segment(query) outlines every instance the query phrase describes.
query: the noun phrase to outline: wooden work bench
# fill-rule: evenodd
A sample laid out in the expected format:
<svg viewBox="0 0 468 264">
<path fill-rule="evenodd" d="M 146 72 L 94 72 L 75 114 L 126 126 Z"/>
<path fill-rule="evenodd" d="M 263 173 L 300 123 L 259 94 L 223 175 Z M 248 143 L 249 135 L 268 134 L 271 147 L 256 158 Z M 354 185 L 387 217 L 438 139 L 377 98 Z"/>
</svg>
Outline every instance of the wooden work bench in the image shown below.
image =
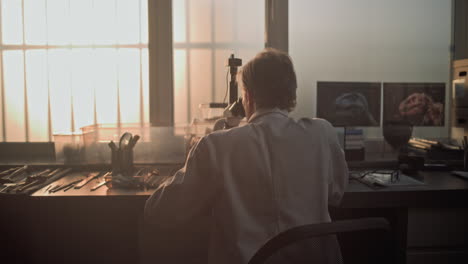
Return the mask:
<svg viewBox="0 0 468 264">
<path fill-rule="evenodd" d="M 153 190 L 133 190 L 109 189 L 105 186 L 93 192 L 89 191 L 91 184 L 85 189 L 50 194 L 41 189 L 31 196 L 13 195 L 0 195 L 0 222 L 2 246 L 0 257 L 22 263 L 138 263 L 140 254 L 140 240 L 144 203 Z M 353 180 L 349 184 L 340 206 L 329 208 L 333 220 L 374 216 L 384 216 L 390 221 L 397 245 L 398 263 L 449 263 L 455 260 L 459 263 L 468 263 L 468 181 L 449 174 L 449 172 L 430 172 L 420 171 L 415 177 L 426 185 L 413 187 L 393 187 L 376 190 Z M 206 238 L 194 238 L 198 234 L 202 237 L 207 234 L 209 223 L 201 221 L 191 234 L 197 234 L 186 238 L 201 241 Z M 193 248 L 181 253 L 190 257 L 203 251 L 203 243 L 198 243 L 198 248 Z M 160 165 L 166 173 L 179 165 Z"/>
</svg>

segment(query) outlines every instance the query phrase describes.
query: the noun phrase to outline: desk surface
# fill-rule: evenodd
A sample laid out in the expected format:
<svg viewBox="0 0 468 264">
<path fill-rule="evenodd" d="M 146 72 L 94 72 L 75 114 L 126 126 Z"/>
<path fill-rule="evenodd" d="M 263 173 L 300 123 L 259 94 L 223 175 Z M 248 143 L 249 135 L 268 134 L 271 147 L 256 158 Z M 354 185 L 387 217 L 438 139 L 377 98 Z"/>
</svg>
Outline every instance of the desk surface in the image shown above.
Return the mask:
<svg viewBox="0 0 468 264">
<path fill-rule="evenodd" d="M 432 207 L 436 206 L 453 207 L 467 207 L 468 203 L 468 181 L 444 171 L 421 171 L 412 177 L 426 184 L 419 186 L 407 186 L 389 187 L 378 189 L 373 189 L 355 180 L 350 180 L 349 184 L 342 201 L 341 207 L 348 207 L 352 208 L 361 207 Z"/>
<path fill-rule="evenodd" d="M 62 190 L 57 192 L 52 193 L 48 192 L 49 186 L 54 186 L 60 184 L 66 184 L 80 179 L 84 179 L 90 171 L 76 171 L 70 173 L 64 177 L 53 183 L 40 189 L 31 195 L 34 197 L 94 197 L 117 196 L 141 196 L 145 198 L 152 194 L 155 189 L 133 189 L 113 188 L 109 188 L 105 185 L 93 191 L 91 189 L 104 179 L 100 177 L 91 181 L 79 189 L 72 188 L 66 191 Z M 160 171 L 160 177 L 165 177 L 171 175 L 180 165 L 164 164 L 153 166 Z"/>
<path fill-rule="evenodd" d="M 414 178 L 426 184 L 421 186 L 393 187 L 387 187 L 379 189 L 373 189 L 355 180 L 350 180 L 341 204 L 339 207 L 344 208 L 371 208 L 394 207 L 467 207 L 468 203 L 468 181 L 451 174 L 445 171 L 420 171 Z M 37 199 L 45 199 L 63 197 L 78 199 L 112 197 L 125 197 L 144 200 L 155 191 L 152 189 L 143 190 L 133 189 L 110 189 L 104 186 L 92 192 L 91 189 L 99 180 L 94 180 L 80 189 L 71 189 L 66 192 L 62 191 L 51 193 L 45 191 L 45 187 L 31 195 Z M 61 179 L 58 183 L 65 183 L 70 182 L 79 177 L 83 177 L 83 174 L 77 173 L 73 173 Z M 167 176 L 173 171 L 174 165 L 158 165 L 162 174 Z"/>
<path fill-rule="evenodd" d="M 0 207 L 8 218 L 3 218 L 2 232 L 10 232 L 17 241 L 28 241 L 27 245 L 34 245 L 30 258 L 47 259 L 52 263 L 58 256 L 54 254 L 58 248 L 63 256 L 75 256 L 77 247 L 83 251 L 80 259 L 70 258 L 70 263 L 97 262 L 111 262 L 128 263 L 134 261 L 139 253 L 138 230 L 145 201 L 154 190 L 136 190 L 108 189 L 104 186 L 93 192 L 89 191 L 96 179 L 79 190 L 60 191 L 55 193 L 50 193 L 39 190 L 31 197 L 19 195 L 6 195 L 0 199 Z M 403 208 L 440 207 L 440 208 L 451 207 L 466 208 L 468 197 L 468 181 L 449 174 L 449 172 L 418 172 L 417 179 L 426 183 L 424 186 L 402 187 L 391 187 L 375 190 L 355 180 L 350 181 L 339 208 L 329 208 L 333 219 L 342 219 L 375 216 L 388 218 L 395 230 L 401 252 L 406 252 L 406 234 L 407 210 L 399 210 Z M 123 243 L 129 246 L 125 251 L 116 252 L 110 256 L 101 252 L 110 252 Z M 78 174 L 71 174 L 61 180 L 72 181 L 72 177 L 85 177 Z M 207 229 L 199 228 L 203 232 Z M 18 236 L 17 230 L 21 231 Z"/>
</svg>

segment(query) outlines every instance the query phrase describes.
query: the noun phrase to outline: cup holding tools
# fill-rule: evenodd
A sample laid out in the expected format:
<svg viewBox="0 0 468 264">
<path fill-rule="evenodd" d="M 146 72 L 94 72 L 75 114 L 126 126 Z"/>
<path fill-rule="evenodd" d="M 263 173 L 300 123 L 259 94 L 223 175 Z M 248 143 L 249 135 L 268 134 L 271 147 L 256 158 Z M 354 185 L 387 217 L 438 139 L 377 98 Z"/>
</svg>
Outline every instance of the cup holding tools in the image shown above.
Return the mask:
<svg viewBox="0 0 468 264">
<path fill-rule="evenodd" d="M 119 143 L 119 147 L 112 141 L 108 144 L 111 150 L 111 155 L 112 175 L 122 174 L 123 176 L 132 177 L 134 169 L 133 160 L 133 149 L 137 142 L 141 138 L 137 135 L 133 136 L 131 133 L 125 132 L 121 137 Z"/>
<path fill-rule="evenodd" d="M 133 177 L 134 172 L 133 155 L 133 149 L 140 138 L 140 136 L 136 135 L 133 136 L 131 133 L 125 132 L 121 137 L 119 141 L 119 147 L 112 141 L 108 144 L 111 150 L 112 181 L 113 182 L 112 186 L 130 187 L 134 185 L 133 183 L 135 179 Z M 108 180 L 108 181 L 110 185 L 110 180 Z"/>
</svg>

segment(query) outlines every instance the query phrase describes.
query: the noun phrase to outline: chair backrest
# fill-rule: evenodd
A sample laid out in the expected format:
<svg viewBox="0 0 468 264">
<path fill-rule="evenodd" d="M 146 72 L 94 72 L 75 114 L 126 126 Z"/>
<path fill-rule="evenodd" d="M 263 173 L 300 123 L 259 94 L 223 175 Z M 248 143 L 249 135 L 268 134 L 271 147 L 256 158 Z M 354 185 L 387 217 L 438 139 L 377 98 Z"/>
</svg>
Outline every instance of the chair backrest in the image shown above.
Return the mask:
<svg viewBox="0 0 468 264">
<path fill-rule="evenodd" d="M 327 223 L 311 224 L 295 227 L 287 230 L 279 234 L 270 240 L 259 249 L 254 256 L 250 259 L 249 264 L 259 264 L 266 263 L 270 257 L 287 247 L 309 239 L 315 239 L 320 237 L 324 238 L 326 237 L 335 239 L 334 235 L 347 234 L 356 235 L 355 239 L 356 243 L 360 242 L 361 237 L 358 236 L 360 232 L 377 230 L 386 232 L 387 234 L 390 229 L 389 222 L 384 218 L 359 218 L 361 219 L 343 220 Z M 382 237 L 378 241 L 374 241 L 371 243 L 378 243 L 388 239 L 388 235 L 386 238 Z M 382 248 L 387 243 L 389 241 L 386 241 L 381 244 Z M 306 251 L 305 254 L 310 253 L 313 251 Z M 374 261 L 380 263 L 381 259 Z M 346 264 L 346 258 L 344 258 L 345 262 L 344 263 Z M 362 250 L 366 250 L 366 248 L 362 248 Z M 337 254 L 341 254 L 339 250 Z M 299 253 L 304 255 L 304 252 Z"/>
</svg>

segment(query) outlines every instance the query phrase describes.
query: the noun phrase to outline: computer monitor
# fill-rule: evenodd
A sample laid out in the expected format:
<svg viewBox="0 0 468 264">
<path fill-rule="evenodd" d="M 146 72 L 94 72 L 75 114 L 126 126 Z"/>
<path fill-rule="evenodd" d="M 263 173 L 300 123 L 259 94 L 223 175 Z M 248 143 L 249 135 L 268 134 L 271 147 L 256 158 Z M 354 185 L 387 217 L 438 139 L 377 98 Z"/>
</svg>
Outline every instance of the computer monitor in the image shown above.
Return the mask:
<svg viewBox="0 0 468 264">
<path fill-rule="evenodd" d="M 377 82 L 337 82 L 319 81 L 317 84 L 317 117 L 325 119 L 329 121 L 334 127 L 380 126 L 381 92 L 381 84 Z"/>
<path fill-rule="evenodd" d="M 445 83 L 384 83 L 384 107 L 383 118 L 384 124 L 395 122 L 407 122 L 414 126 L 444 126 L 445 122 L 444 114 L 445 102 Z"/>
</svg>

